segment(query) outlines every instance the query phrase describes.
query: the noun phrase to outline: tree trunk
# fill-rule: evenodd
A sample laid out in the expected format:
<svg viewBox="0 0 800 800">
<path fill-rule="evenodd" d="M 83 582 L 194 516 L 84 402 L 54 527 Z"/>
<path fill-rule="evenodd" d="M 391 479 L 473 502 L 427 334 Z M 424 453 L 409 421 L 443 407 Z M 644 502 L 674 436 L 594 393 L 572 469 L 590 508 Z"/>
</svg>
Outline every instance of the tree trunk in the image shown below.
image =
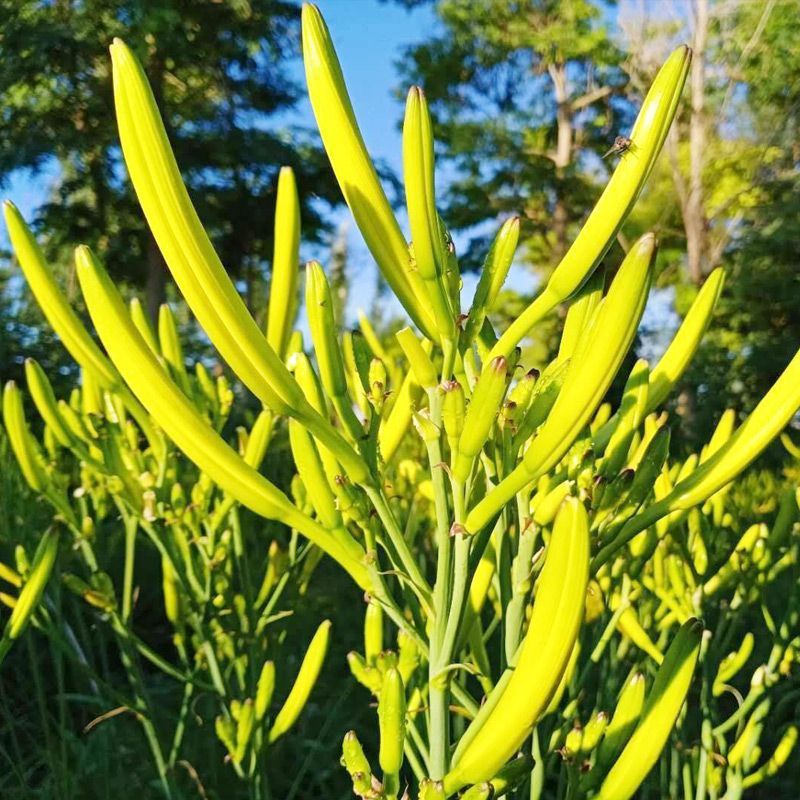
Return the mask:
<svg viewBox="0 0 800 800">
<path fill-rule="evenodd" d="M 153 325 L 157 327 L 159 308 L 166 300 L 167 268 L 163 257 L 149 229 L 147 233 L 146 254 L 146 267 L 147 271 L 145 289 L 145 305 Z M 170 135 L 169 123 L 163 107 L 163 84 L 165 67 L 155 47 L 151 53 L 147 73 L 156 104 L 161 114 L 167 134 Z"/>
<path fill-rule="evenodd" d="M 690 169 L 687 198 L 683 216 L 687 240 L 687 260 L 690 279 L 697 285 L 701 284 L 706 273 L 707 237 L 707 222 L 704 206 L 703 173 L 707 143 L 704 108 L 705 74 L 705 54 L 708 32 L 708 0 L 693 0 L 694 16 L 693 56 L 690 79 L 691 99 L 691 110 L 689 128 Z"/>
<path fill-rule="evenodd" d="M 152 235 L 148 230 L 147 235 L 146 266 L 147 270 L 145 293 L 145 304 L 148 315 L 154 326 L 157 327 L 159 309 L 166 299 L 167 268 L 162 255 Z"/>
<path fill-rule="evenodd" d="M 568 212 L 564 201 L 562 183 L 572 158 L 574 128 L 573 123 L 573 111 L 569 98 L 565 64 L 555 64 L 549 67 L 549 72 L 554 88 L 554 96 L 557 104 L 556 127 L 556 148 L 553 160 L 556 172 L 555 191 L 555 200 L 553 214 L 553 230 L 555 241 L 552 263 L 557 264 L 566 252 L 568 241 Z"/>
</svg>

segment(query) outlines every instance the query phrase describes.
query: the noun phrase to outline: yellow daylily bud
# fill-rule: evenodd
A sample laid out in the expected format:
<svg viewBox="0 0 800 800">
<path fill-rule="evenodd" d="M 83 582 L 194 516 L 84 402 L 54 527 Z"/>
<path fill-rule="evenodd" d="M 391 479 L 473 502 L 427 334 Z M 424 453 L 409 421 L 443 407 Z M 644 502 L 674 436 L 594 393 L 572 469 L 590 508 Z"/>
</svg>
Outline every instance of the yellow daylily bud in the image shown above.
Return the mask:
<svg viewBox="0 0 800 800">
<path fill-rule="evenodd" d="M 458 443 L 464 428 L 466 413 L 466 401 L 464 392 L 460 383 L 455 380 L 449 380 L 441 384 L 440 388 L 442 392 L 442 419 L 451 454 L 451 460 L 455 461 L 458 450 Z"/>
<path fill-rule="evenodd" d="M 645 683 L 644 676 L 640 673 L 635 673 L 626 683 L 621 691 L 613 714 L 599 747 L 597 757 L 597 766 L 601 769 L 607 768 L 620 753 L 630 737 L 638 722 L 645 701 Z"/>
<path fill-rule="evenodd" d="M 536 502 L 533 518 L 534 522 L 540 526 L 550 525 L 555 518 L 558 511 L 562 503 L 571 491 L 573 485 L 572 481 L 567 480 L 552 489 L 542 498 Z"/>
<path fill-rule="evenodd" d="M 636 201 L 659 154 L 676 111 L 690 63 L 690 50 L 685 46 L 674 51 L 659 71 L 645 99 L 630 136 L 632 145 L 620 160 L 605 189 L 575 240 L 554 272 L 544 290 L 507 330 L 493 349 L 491 355 L 508 355 L 537 321 L 570 296 L 581 286 L 603 257 Z"/>
<path fill-rule="evenodd" d="M 51 384 L 44 371 L 37 362 L 30 358 L 25 360 L 25 372 L 29 391 L 39 413 L 58 441 L 64 447 L 71 447 L 76 443 L 76 439 L 62 418 Z"/>
<path fill-rule="evenodd" d="M 397 332 L 395 336 L 408 361 L 417 383 L 425 389 L 434 389 L 438 383 L 437 371 L 432 361 L 415 334 L 410 328 L 406 327 Z"/>
<path fill-rule="evenodd" d="M 12 450 L 25 480 L 36 491 L 42 492 L 50 483 L 42 464 L 40 455 L 37 450 L 35 441 L 30 433 L 25 416 L 20 392 L 13 380 L 5 384 L 3 395 L 3 418 L 5 427 L 8 434 Z"/>
<path fill-rule="evenodd" d="M 340 527 L 342 523 L 341 516 L 337 508 L 335 497 L 327 478 L 316 446 L 311 436 L 305 428 L 294 420 L 289 421 L 289 439 L 293 457 L 299 474 L 317 516 L 324 527 L 330 530 Z"/>
<path fill-rule="evenodd" d="M 345 567 L 361 587 L 366 588 L 369 584 L 362 549 L 353 539 L 347 550 L 326 531 L 301 512 L 272 484 L 246 463 L 210 426 L 190 402 L 170 380 L 134 326 L 116 289 L 105 272 L 87 248 L 80 248 L 76 255 L 78 276 L 88 309 L 101 340 L 133 391 L 180 449 L 229 494 L 257 513 L 271 519 L 277 519 L 296 528 Z"/>
<path fill-rule="evenodd" d="M 706 330 L 725 280 L 725 273 L 722 268 L 718 268 L 710 273 L 668 348 L 651 372 L 648 402 L 648 413 L 659 407 L 680 378 L 693 356 Z"/>
<path fill-rule="evenodd" d="M 268 737 L 269 743 L 273 743 L 290 729 L 298 717 L 306 703 L 316 682 L 322 667 L 329 646 L 331 623 L 327 619 L 318 628 L 307 650 L 295 681 L 285 702 L 276 716 Z"/>
<path fill-rule="evenodd" d="M 487 312 L 492 308 L 508 274 L 518 245 L 520 222 L 519 217 L 513 217 L 503 224 L 491 245 L 483 265 L 479 282 L 476 288 L 466 325 L 464 338 L 467 343 L 473 342 L 482 329 Z"/>
<path fill-rule="evenodd" d="M 138 297 L 134 297 L 130 299 L 129 308 L 129 313 L 134 324 L 142 337 L 155 355 L 160 355 L 159 347 L 153 329 L 145 311 L 144 307 Z"/>
<path fill-rule="evenodd" d="M 656 253 L 656 242 L 653 234 L 646 234 L 632 247 L 622 264 L 596 317 L 590 334 L 584 336 L 582 345 L 571 360 L 564 383 L 541 430 L 527 451 L 521 464 L 469 512 L 465 524 L 468 531 L 475 532 L 481 529 L 517 492 L 553 467 L 562 458 L 591 417 L 611 383 L 634 338 L 645 304 Z"/>
<path fill-rule="evenodd" d="M 703 463 L 722 447 L 731 437 L 735 429 L 736 413 L 733 409 L 727 409 L 721 416 L 707 444 L 703 449 L 698 463 Z"/>
<path fill-rule="evenodd" d="M 558 352 L 558 361 L 562 361 L 571 357 L 575 351 L 585 330 L 593 318 L 602 300 L 605 277 L 603 271 L 599 270 L 590 277 L 570 305 L 565 320 Z"/>
<path fill-rule="evenodd" d="M 644 417 L 647 405 L 649 369 L 646 361 L 640 358 L 634 366 L 626 384 L 617 418 L 617 423 L 608 443 L 599 471 L 606 479 L 615 476 L 625 464 L 634 434 L 638 429 Z"/>
<path fill-rule="evenodd" d="M 29 623 L 38 606 L 52 572 L 58 551 L 59 535 L 56 530 L 50 529 L 43 535 L 38 544 L 28 576 L 20 591 L 0 642 L 0 663 L 5 656 L 13 641 L 19 638 Z"/>
<path fill-rule="evenodd" d="M 414 266 L 422 278 L 426 293 L 425 298 L 431 309 L 441 339 L 453 340 L 455 333 L 455 319 L 443 281 L 445 255 L 443 234 L 440 228 L 435 199 L 434 158 L 434 146 L 431 120 L 423 91 L 418 87 L 412 87 L 408 93 L 403 130 L 403 167 L 407 206 L 413 245 Z"/>
<path fill-rule="evenodd" d="M 633 607 L 627 606 L 620 615 L 617 621 L 617 629 L 640 649 L 651 657 L 659 665 L 663 662 L 664 656 L 654 643 L 639 621 L 637 613 Z M 619 595 L 614 594 L 611 600 L 611 607 L 614 612 L 619 608 L 620 602 Z"/>
<path fill-rule="evenodd" d="M 299 271 L 299 257 L 301 225 L 300 220 L 300 205 L 293 169 L 284 166 L 279 172 L 274 227 L 274 241 L 266 331 L 266 337 L 269 344 L 279 357 L 286 359 L 287 347 L 297 311 L 297 291 Z"/>
<path fill-rule="evenodd" d="M 380 738 L 379 761 L 383 774 L 384 790 L 388 797 L 395 797 L 399 790 L 399 773 L 403 763 L 405 734 L 405 723 L 406 709 L 405 690 L 399 670 L 392 667 L 385 672 L 378 702 L 378 713 Z"/>
<path fill-rule="evenodd" d="M 683 625 L 669 647 L 645 702 L 638 725 L 602 784 L 596 800 L 628 800 L 636 791 L 656 762 L 670 734 L 687 695 L 699 654 L 702 632 L 702 624 L 692 618 Z"/>
<path fill-rule="evenodd" d="M 158 317 L 158 337 L 161 353 L 173 376 L 182 390 L 188 394 L 190 390 L 183 352 L 174 315 L 170 307 L 165 303 L 160 306 Z"/>
<path fill-rule="evenodd" d="M 236 745 L 232 757 L 234 762 L 238 764 L 243 760 L 254 728 L 254 714 L 253 701 L 248 698 L 242 705 L 239 712 L 236 729 Z"/>
<path fill-rule="evenodd" d="M 386 465 L 391 462 L 404 438 L 411 423 L 413 414 L 417 407 L 422 391 L 410 371 L 404 378 L 388 416 L 382 417 L 378 438 L 380 451 Z"/>
<path fill-rule="evenodd" d="M 490 434 L 507 388 L 508 361 L 504 358 L 498 357 L 492 361 L 482 373 L 473 392 L 468 405 L 461 435 L 459 439 L 456 457 L 452 470 L 454 477 L 462 482 L 466 481 L 472 468 L 474 461 L 480 453 Z"/>
<path fill-rule="evenodd" d="M 222 265 L 199 219 L 183 183 L 156 104 L 142 67 L 130 49 L 119 39 L 111 46 L 115 105 L 122 148 L 129 174 L 150 229 L 181 292 L 203 328 L 222 356 L 253 393 L 275 412 L 290 415 L 306 424 L 316 437 L 337 454 L 353 480 L 359 482 L 367 478 L 368 470 L 364 462 L 329 423 L 312 409 L 283 363 L 259 330 Z"/>
<path fill-rule="evenodd" d="M 720 696 L 726 689 L 726 685 L 740 671 L 751 655 L 754 647 L 755 640 L 752 632 L 747 632 L 743 638 L 739 648 L 731 653 L 722 660 L 713 683 L 713 696 Z"/>
<path fill-rule="evenodd" d="M 567 499 L 558 514 L 550 540 L 544 566 L 539 578 L 530 624 L 507 684 L 497 701 L 462 752 L 457 751 L 452 769 L 445 778 L 445 789 L 449 794 L 468 784 L 491 779 L 520 746 L 548 704 L 559 683 L 573 649 L 583 617 L 586 587 L 588 582 L 589 528 L 586 511 L 576 499 Z"/>
<path fill-rule="evenodd" d="M 751 787 L 776 774 L 787 761 L 793 750 L 798 740 L 798 726 L 790 725 L 785 731 L 772 756 L 766 763 L 753 773 L 745 777 L 741 786 L 746 789 Z"/>
<path fill-rule="evenodd" d="M 273 661 L 266 661 L 263 665 L 258 679 L 254 704 L 255 720 L 260 723 L 266 715 L 271 703 L 275 686 L 275 666 Z"/>
<path fill-rule="evenodd" d="M 180 582 L 170 559 L 165 556 L 162 559 L 162 591 L 164 600 L 165 614 L 169 622 L 176 628 L 180 628 L 183 622 L 182 607 L 180 588 Z"/>
<path fill-rule="evenodd" d="M 31 232 L 16 207 L 8 201 L 4 201 L 4 215 L 11 243 L 27 281 L 42 311 L 67 350 L 83 370 L 92 373 L 103 389 L 118 390 L 160 460 L 165 454 L 164 445 L 159 434 L 153 427 L 146 413 L 120 382 L 118 373 L 96 345 L 56 283 L 54 276 Z"/>
<path fill-rule="evenodd" d="M 393 291 L 415 323 L 430 338 L 435 338 L 435 325 L 430 314 L 426 312 L 412 285 L 408 271 L 410 260 L 407 245 L 366 149 L 347 91 L 339 62 L 326 25 L 319 11 L 313 4 L 305 3 L 302 12 L 303 54 L 309 97 L 325 149 L 344 197 L 371 253 Z"/>
<path fill-rule="evenodd" d="M 383 611 L 380 605 L 376 602 L 369 602 L 365 613 L 364 628 L 365 658 L 367 665 L 373 666 L 383 649 Z"/>
</svg>

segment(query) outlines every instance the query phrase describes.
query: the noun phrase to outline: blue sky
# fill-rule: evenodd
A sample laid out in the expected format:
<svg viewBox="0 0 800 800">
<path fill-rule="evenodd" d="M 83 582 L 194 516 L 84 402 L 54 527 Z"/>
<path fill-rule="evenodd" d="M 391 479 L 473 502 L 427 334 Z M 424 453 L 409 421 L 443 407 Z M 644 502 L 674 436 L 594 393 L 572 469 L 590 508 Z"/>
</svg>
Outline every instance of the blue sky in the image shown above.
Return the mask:
<svg viewBox="0 0 800 800">
<path fill-rule="evenodd" d="M 397 174 L 401 175 L 401 139 L 399 125 L 404 103 L 393 94 L 399 83 L 396 67 L 404 47 L 429 37 L 438 25 L 433 10 L 427 6 L 409 10 L 395 3 L 376 0 L 317 0 L 331 32 L 365 142 L 373 158 L 390 166 Z M 368 307 L 374 296 L 375 276 L 374 265 L 355 227 L 349 223 L 348 233 L 351 291 L 348 313 L 351 321 L 359 307 Z M 53 171 L 45 170 L 36 175 L 22 174 L 13 177 L 4 194 L 14 201 L 28 218 L 47 192 L 48 184 L 56 177 Z M 529 295 L 535 287 L 530 271 L 523 267 L 514 267 L 509 276 L 508 285 Z M 310 105 L 304 95 L 294 112 L 286 116 L 285 123 L 315 127 Z M 669 305 L 668 297 L 652 297 L 647 316 L 663 319 Z M 477 278 L 465 275 L 464 304 L 468 304 Z M 298 83 L 305 90 L 302 62 L 298 60 L 293 66 Z M 334 214 L 334 224 L 349 220 L 349 212 L 344 207 Z M 326 250 L 310 250 L 302 256 L 326 259 Z M 395 302 L 391 304 L 390 312 L 403 312 Z M 6 243 L 5 229 L 0 234 Z M 398 212 L 399 219 L 404 223 L 403 214 Z"/>
</svg>

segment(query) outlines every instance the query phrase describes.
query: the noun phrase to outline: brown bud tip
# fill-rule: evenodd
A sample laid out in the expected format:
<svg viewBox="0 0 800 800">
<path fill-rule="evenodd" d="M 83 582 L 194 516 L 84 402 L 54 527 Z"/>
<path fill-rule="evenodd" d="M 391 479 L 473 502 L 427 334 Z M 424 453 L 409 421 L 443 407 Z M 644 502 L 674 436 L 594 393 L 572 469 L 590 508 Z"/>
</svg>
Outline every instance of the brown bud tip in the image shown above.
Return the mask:
<svg viewBox="0 0 800 800">
<path fill-rule="evenodd" d="M 503 356 L 496 356 L 490 364 L 490 369 L 498 374 L 504 374 L 507 372 L 508 364 L 507 359 Z"/>
<path fill-rule="evenodd" d="M 447 392 L 456 391 L 461 388 L 460 383 L 454 379 L 444 381 L 441 385 L 442 391 Z"/>
<path fill-rule="evenodd" d="M 635 474 L 635 470 L 631 468 L 625 468 L 620 474 L 620 478 L 624 481 L 632 481 Z"/>
</svg>

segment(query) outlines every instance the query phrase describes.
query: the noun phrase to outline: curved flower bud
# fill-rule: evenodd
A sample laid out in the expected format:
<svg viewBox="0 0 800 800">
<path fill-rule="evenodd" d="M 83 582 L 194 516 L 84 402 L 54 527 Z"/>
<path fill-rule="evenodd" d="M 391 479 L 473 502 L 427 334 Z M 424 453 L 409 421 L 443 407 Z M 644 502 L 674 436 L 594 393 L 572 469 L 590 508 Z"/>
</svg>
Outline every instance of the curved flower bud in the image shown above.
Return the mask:
<svg viewBox="0 0 800 800">
<path fill-rule="evenodd" d="M 508 681 L 490 712 L 481 720 L 477 733 L 465 733 L 472 739 L 462 752 L 457 752 L 453 767 L 445 778 L 445 789 L 450 794 L 465 785 L 493 779 L 505 762 L 515 753 L 547 707 L 567 665 L 583 619 L 589 560 L 589 526 L 586 511 L 576 499 L 566 499 L 556 519 L 542 571 L 539 579 L 529 627 Z"/>
<path fill-rule="evenodd" d="M 78 276 L 90 315 L 100 338 L 132 390 L 179 448 L 230 495 L 258 514 L 291 525 L 339 562 L 364 589 L 369 585 L 362 549 L 352 538 L 346 550 L 326 531 L 296 508 L 283 493 L 250 466 L 222 439 L 169 378 L 134 326 L 115 287 L 87 247 L 82 247 L 75 253 Z"/>
<path fill-rule="evenodd" d="M 290 167 L 282 167 L 279 173 L 274 228 L 274 241 L 266 331 L 267 341 L 279 357 L 285 359 L 289 339 L 297 310 L 297 293 L 299 270 L 300 228 L 300 205 L 294 173 Z"/>
<path fill-rule="evenodd" d="M 655 764 L 674 726 L 687 695 L 699 654 L 703 625 L 694 618 L 683 625 L 669 647 L 645 702 L 638 725 L 602 784 L 596 800 L 629 800 Z"/>
<path fill-rule="evenodd" d="M 319 676 L 329 645 L 331 625 L 330 620 L 325 620 L 318 628 L 305 654 L 298 674 L 286 700 L 276 716 L 268 737 L 269 743 L 273 743 L 290 729 L 297 719 L 306 703 Z"/>
<path fill-rule="evenodd" d="M 394 293 L 419 328 L 430 338 L 435 339 L 436 324 L 421 302 L 422 293 L 417 294 L 412 283 L 408 247 L 368 154 L 348 95 L 340 65 L 326 25 L 317 7 L 307 2 L 302 9 L 303 57 L 310 100 L 324 146 L 344 197 L 371 253 Z"/>
<path fill-rule="evenodd" d="M 599 199 L 575 240 L 551 276 L 544 290 L 510 326 L 493 349 L 491 355 L 509 355 L 535 323 L 578 290 L 602 259 L 637 199 L 660 152 L 675 114 L 689 68 L 692 52 L 684 45 L 674 51 L 661 68 L 645 98 L 630 137 L 632 145 L 623 156 Z"/>
</svg>

